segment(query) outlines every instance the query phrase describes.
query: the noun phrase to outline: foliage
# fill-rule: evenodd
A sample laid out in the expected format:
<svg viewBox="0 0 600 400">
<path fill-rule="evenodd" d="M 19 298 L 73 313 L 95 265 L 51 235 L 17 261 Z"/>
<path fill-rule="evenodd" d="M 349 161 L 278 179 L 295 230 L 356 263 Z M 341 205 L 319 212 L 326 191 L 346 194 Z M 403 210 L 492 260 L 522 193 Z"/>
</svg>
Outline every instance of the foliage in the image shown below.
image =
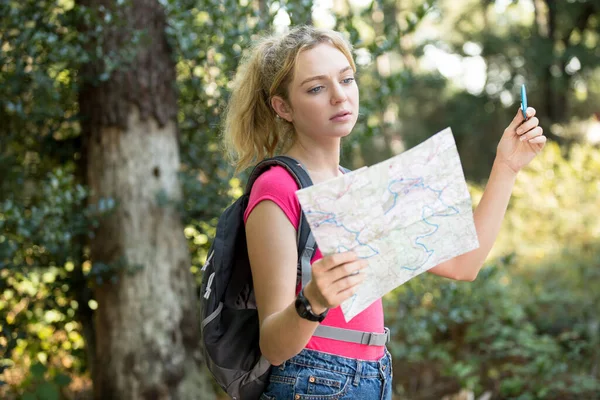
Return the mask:
<svg viewBox="0 0 600 400">
<path fill-rule="evenodd" d="M 395 370 L 401 384 L 396 387 L 409 398 L 438 398 L 449 389 L 467 388 L 479 393 L 492 389 L 497 399 L 553 399 L 592 398 L 600 389 L 600 381 L 594 371 L 594 360 L 598 355 L 597 345 L 599 334 L 596 316 L 590 316 L 592 300 L 574 298 L 572 288 L 562 283 L 561 279 L 572 273 L 563 267 L 543 271 L 545 277 L 550 271 L 559 289 L 550 295 L 537 297 L 539 292 L 550 293 L 553 288 L 536 282 L 515 272 L 514 261 L 509 258 L 487 267 L 481 272 L 475 284 L 467 283 L 439 282 L 439 278 L 429 276 L 414 280 L 397 291 L 394 297 L 387 301 L 387 315 L 391 315 L 395 339 L 391 347 L 392 353 L 396 358 Z M 569 307 L 577 312 L 567 320 L 562 319 L 560 311 Z M 410 388 L 421 384 L 421 393 L 411 393 Z M 543 326 L 558 324 L 560 329 L 550 331 Z M 538 293 L 528 290 L 530 286 L 538 286 Z M 434 384 L 424 384 L 429 374 Z M 597 245 L 593 256 L 598 257 L 600 249 Z M 599 284 L 596 272 L 595 284 Z M 577 279 L 579 285 L 587 285 Z"/>
<path fill-rule="evenodd" d="M 57 372 L 49 373 L 44 365 L 39 363 L 31 365 L 29 377 L 23 381 L 22 385 L 25 389 L 25 390 L 21 398 L 23 400 L 59 400 L 61 397 L 61 389 L 69 384 L 71 380 L 68 376 Z"/>
<path fill-rule="evenodd" d="M 82 186 L 75 184 L 73 176 L 62 170 L 58 170 L 34 185 L 41 185 L 33 189 L 27 203 L 9 197 L 4 199 L 0 209 L 2 232 L 0 239 L 1 286 L 0 305 L 2 321 L 4 357 L 3 368 L 13 365 L 13 361 L 9 361 L 11 354 L 25 367 L 37 360 L 45 365 L 54 365 L 64 371 L 80 373 L 85 370 L 84 341 L 81 334 L 80 314 L 89 307 L 86 299 L 90 296 L 82 271 L 77 271 L 74 265 L 82 246 L 76 239 L 87 232 L 93 218 L 91 213 L 77 211 L 86 193 Z"/>
<path fill-rule="evenodd" d="M 597 177 L 600 172 L 600 154 L 597 148 L 587 145 L 576 145 L 564 152 L 556 143 L 550 143 L 544 150 L 543 154 L 519 175 L 518 181 L 513 193 L 513 198 L 505 222 L 504 231 L 498 238 L 497 249 L 511 249 L 525 262 L 531 261 L 538 262 L 556 252 L 557 244 L 563 248 L 576 247 L 581 243 L 593 243 L 600 234 L 600 221 L 592 217 L 600 206 L 600 199 L 597 194 L 600 188 Z M 526 236 L 513 234 L 516 232 L 526 232 Z"/>
<path fill-rule="evenodd" d="M 83 322 L 89 323 L 94 304 L 87 278 L 96 278 L 96 273 L 86 255 L 86 238 L 100 218 L 115 206 L 111 199 L 102 199 L 96 206 L 85 208 L 87 190 L 83 185 L 83 171 L 77 167 L 82 155 L 77 104 L 77 75 L 79 64 L 104 55 L 85 51 L 86 37 L 77 33 L 76 22 L 82 20 L 92 21 L 100 31 L 106 23 L 70 1 L 50 1 L 0 2 L 0 117 L 1 121 L 0 158 L 3 167 L 0 171 L 0 309 L 2 332 L 0 343 L 3 351 L 0 372 L 9 367 L 16 373 L 3 375 L 10 384 L 18 386 L 19 371 L 26 371 L 38 361 L 47 367 L 78 375 L 85 373 L 86 363 Z M 51 393 L 49 386 L 55 384 L 38 376 L 17 390 L 22 393 Z M 34 386 L 45 388 L 39 392 Z"/>
<path fill-rule="evenodd" d="M 0 278 L 1 372 L 15 395 L 44 398 L 64 397 L 65 375 L 85 377 L 89 366 L 85 343 L 93 338 L 93 285 L 115 277 L 115 270 L 127 265 L 100 265 L 89 259 L 86 243 L 97 221 L 117 206 L 112 199 L 102 199 L 93 207 L 85 207 L 87 196 L 77 95 L 80 65 L 91 60 L 106 60 L 96 79 L 105 79 L 132 59 L 141 31 L 120 54 L 103 54 L 100 48 L 89 49 L 89 43 L 111 24 L 125 24 L 116 14 L 96 15 L 72 0 L 46 1 L 0 1 Z M 491 389 L 499 398 L 584 398 L 598 388 L 599 349 L 597 306 L 598 260 L 597 184 L 599 153 L 594 147 L 563 142 L 546 148 L 543 159 L 521 174 L 495 255 L 513 255 L 485 270 L 474 284 L 443 283 L 431 277 L 418 278 L 389 296 L 387 318 L 395 333 L 393 349 L 397 366 L 397 391 L 412 398 L 427 398 L 428 377 L 436 377 L 435 394 L 453 393 L 463 386 L 480 392 Z M 552 108 L 539 107 L 543 127 L 557 136 L 582 141 L 581 125 L 598 106 L 599 83 L 597 29 L 600 18 L 594 1 L 581 1 L 552 9 L 559 23 L 555 39 L 538 30 L 524 1 L 511 1 L 504 12 L 494 12 L 501 2 L 466 0 L 379 0 L 360 2 L 336 2 L 331 25 L 345 33 L 354 42 L 361 96 L 360 120 L 353 135 L 344 142 L 343 164 L 354 167 L 383 160 L 450 124 L 454 131 L 467 177 L 482 183 L 491 165 L 497 140 L 516 109 L 516 89 L 522 80 L 528 83 L 531 104 L 546 104 L 545 82 L 553 81 L 564 95 L 568 118 L 551 114 Z M 315 17 L 316 1 L 225 0 L 160 0 L 169 20 L 166 36 L 175 51 L 179 105 L 178 122 L 184 202 L 180 205 L 192 260 L 191 269 L 198 279 L 219 213 L 243 190 L 246 174 L 234 177 L 219 142 L 221 115 L 231 88 L 230 83 L 244 49 L 259 34 L 278 28 L 274 22 L 287 15 L 292 23 L 327 24 Z M 457 80 L 425 66 L 433 46 L 466 62 L 482 57 L 487 78 L 482 92 L 473 91 Z M 95 27 L 90 36 L 78 32 L 81 21 Z M 580 15 L 588 15 L 584 28 L 573 27 Z M 483 188 L 473 185 L 472 192 L 476 199 Z"/>
</svg>

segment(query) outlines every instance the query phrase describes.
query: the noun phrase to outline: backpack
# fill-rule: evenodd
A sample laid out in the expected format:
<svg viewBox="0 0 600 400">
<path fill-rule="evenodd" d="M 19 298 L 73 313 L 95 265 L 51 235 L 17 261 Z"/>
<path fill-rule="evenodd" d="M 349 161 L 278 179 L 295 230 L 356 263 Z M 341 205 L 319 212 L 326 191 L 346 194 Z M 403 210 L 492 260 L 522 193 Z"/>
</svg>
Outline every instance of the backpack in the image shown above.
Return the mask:
<svg viewBox="0 0 600 400">
<path fill-rule="evenodd" d="M 272 166 L 281 165 L 294 177 L 299 187 L 304 188 L 312 185 L 311 179 L 298 161 L 286 156 L 278 156 L 261 161 L 253 170 L 247 183 L 244 194 L 225 210 L 219 219 L 215 236 L 205 264 L 202 269 L 203 275 L 200 291 L 201 335 L 203 355 L 209 369 L 218 384 L 235 400 L 257 400 L 266 388 L 271 365 L 261 354 L 259 346 L 259 321 L 254 294 L 243 219 L 252 186 L 258 177 Z M 311 277 L 310 262 L 317 247 L 306 218 L 302 214 L 297 232 L 298 254 L 298 279 L 303 288 Z M 350 342 L 381 346 L 389 341 L 389 329 L 382 333 L 363 332 L 320 325 L 313 335 Z"/>
</svg>

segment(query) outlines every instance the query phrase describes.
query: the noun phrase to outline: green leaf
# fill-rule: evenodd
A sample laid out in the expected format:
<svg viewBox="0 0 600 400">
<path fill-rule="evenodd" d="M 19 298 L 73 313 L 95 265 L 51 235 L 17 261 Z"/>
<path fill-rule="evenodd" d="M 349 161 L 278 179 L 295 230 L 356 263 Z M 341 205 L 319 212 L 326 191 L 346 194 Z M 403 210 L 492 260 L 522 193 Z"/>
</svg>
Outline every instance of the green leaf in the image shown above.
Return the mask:
<svg viewBox="0 0 600 400">
<path fill-rule="evenodd" d="M 54 384 L 49 382 L 44 382 L 37 387 L 36 391 L 37 397 L 41 400 L 60 400 L 60 395 L 58 387 Z"/>
<path fill-rule="evenodd" d="M 71 379 L 72 378 L 64 374 L 60 373 L 55 376 L 54 381 L 57 385 L 61 387 L 70 385 Z"/>
<path fill-rule="evenodd" d="M 40 363 L 35 363 L 37 364 L 33 364 L 30 368 L 30 371 L 33 377 L 38 378 L 43 378 L 46 371 L 47 370 L 45 366 Z"/>
</svg>

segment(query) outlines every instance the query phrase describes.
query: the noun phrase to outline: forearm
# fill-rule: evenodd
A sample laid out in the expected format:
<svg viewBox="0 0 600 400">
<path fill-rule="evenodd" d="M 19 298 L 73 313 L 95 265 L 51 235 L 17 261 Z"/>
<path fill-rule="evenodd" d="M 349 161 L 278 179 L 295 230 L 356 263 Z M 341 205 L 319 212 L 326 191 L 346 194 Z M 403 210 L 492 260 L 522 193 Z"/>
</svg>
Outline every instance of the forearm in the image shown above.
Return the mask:
<svg viewBox="0 0 600 400">
<path fill-rule="evenodd" d="M 466 280 L 474 280 L 493 246 L 501 227 L 511 195 L 516 178 L 516 173 L 504 164 L 495 161 L 484 193 L 474 213 L 474 221 L 479 242 L 479 248 L 455 258 L 454 264 L 459 271 L 459 278 Z"/>
<path fill-rule="evenodd" d="M 306 345 L 312 336 L 319 323 L 309 321 L 300 317 L 296 311 L 294 303 L 292 303 L 282 311 L 273 314 L 265 318 L 262 324 L 260 334 L 260 347 L 263 354 L 273 365 L 279 365 L 300 352 Z"/>
</svg>

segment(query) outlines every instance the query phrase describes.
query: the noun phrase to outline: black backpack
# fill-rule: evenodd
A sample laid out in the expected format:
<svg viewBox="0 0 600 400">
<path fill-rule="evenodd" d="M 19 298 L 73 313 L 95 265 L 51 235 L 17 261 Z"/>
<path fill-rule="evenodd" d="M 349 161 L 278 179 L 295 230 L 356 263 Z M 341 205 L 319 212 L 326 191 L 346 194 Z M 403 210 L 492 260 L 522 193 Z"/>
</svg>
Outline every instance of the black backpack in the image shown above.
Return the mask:
<svg viewBox="0 0 600 400">
<path fill-rule="evenodd" d="M 267 384 L 271 365 L 261 354 L 259 346 L 259 320 L 254 295 L 250 265 L 248 257 L 244 222 L 243 216 L 247 206 L 252 185 L 260 175 L 271 167 L 278 165 L 284 167 L 296 180 L 301 189 L 312 185 L 312 181 L 299 162 L 287 156 L 278 156 L 260 162 L 253 170 L 246 186 L 244 194 L 225 210 L 219 219 L 215 236 L 205 264 L 202 269 L 203 275 L 200 296 L 202 349 L 208 367 L 218 384 L 235 400 L 257 400 L 263 392 Z M 316 244 L 306 219 L 302 213 L 297 233 L 298 251 L 298 279 L 303 288 L 311 277 L 310 261 L 316 250 Z M 351 342 L 381 346 L 389 340 L 389 330 L 382 334 L 342 329 L 320 325 L 313 335 Z"/>
</svg>

